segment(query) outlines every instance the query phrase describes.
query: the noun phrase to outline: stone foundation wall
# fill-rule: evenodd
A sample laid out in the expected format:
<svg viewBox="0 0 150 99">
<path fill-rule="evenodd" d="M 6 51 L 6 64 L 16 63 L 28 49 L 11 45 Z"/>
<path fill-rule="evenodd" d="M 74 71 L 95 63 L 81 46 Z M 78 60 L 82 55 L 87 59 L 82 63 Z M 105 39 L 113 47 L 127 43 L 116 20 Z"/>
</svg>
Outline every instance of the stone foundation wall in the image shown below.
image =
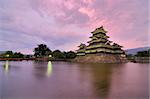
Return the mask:
<svg viewBox="0 0 150 99">
<path fill-rule="evenodd" d="M 127 62 L 127 58 L 120 55 L 105 54 L 95 54 L 97 55 L 93 54 L 94 55 L 90 54 L 89 55 L 83 56 L 77 56 L 74 60 L 75 62 L 88 63 L 86 62 L 91 63 L 123 63 Z"/>
</svg>

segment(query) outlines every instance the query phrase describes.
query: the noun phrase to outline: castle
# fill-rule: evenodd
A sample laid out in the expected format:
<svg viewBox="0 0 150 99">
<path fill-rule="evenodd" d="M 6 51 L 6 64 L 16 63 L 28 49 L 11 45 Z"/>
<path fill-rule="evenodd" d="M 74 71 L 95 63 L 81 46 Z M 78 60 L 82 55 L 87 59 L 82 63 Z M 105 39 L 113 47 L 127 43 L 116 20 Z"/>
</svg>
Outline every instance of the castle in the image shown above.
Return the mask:
<svg viewBox="0 0 150 99">
<path fill-rule="evenodd" d="M 92 34 L 91 39 L 92 40 L 88 41 L 88 45 L 86 47 L 86 45 L 81 43 L 78 47 L 80 48 L 77 51 L 77 56 L 75 60 L 75 61 L 80 62 L 102 63 L 120 63 L 125 62 L 127 61 L 125 53 L 125 51 L 121 49 L 123 47 L 116 43 L 111 42 L 113 41 L 108 40 L 109 36 L 106 35 L 107 33 L 106 29 L 105 31 L 102 25 L 100 28 L 96 28 L 93 32 L 91 32 Z"/>
</svg>

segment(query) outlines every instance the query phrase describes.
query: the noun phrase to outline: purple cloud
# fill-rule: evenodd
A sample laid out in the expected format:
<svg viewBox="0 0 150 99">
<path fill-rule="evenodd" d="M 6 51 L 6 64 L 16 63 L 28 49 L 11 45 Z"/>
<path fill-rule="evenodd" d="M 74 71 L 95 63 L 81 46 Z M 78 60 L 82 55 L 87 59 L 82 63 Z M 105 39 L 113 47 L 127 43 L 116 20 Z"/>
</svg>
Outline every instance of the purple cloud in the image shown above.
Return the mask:
<svg viewBox="0 0 150 99">
<path fill-rule="evenodd" d="M 33 49 L 37 44 L 44 43 L 48 45 L 52 49 L 71 50 L 75 50 L 81 42 L 85 42 L 85 43 L 89 40 L 90 32 L 96 28 L 102 25 L 108 30 L 108 34 L 110 37 L 110 39 L 124 46 L 125 49 L 143 46 L 148 46 L 149 41 L 148 40 L 148 34 L 149 36 L 148 27 L 149 20 L 148 17 L 148 0 L 144 1 L 140 0 L 98 0 L 60 0 L 56 2 L 55 0 L 1 0 L 0 3 L 0 42 L 1 42 L 0 46 L 2 46 L 0 50 L 8 50 L 21 51 L 25 53 L 31 53 Z"/>
</svg>

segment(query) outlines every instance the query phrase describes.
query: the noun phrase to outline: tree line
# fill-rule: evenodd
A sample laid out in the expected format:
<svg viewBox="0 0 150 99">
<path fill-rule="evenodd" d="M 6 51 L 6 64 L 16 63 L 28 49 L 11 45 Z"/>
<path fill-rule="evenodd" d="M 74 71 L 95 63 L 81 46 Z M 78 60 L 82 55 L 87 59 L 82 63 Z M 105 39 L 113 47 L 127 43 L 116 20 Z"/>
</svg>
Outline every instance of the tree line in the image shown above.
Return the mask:
<svg viewBox="0 0 150 99">
<path fill-rule="evenodd" d="M 150 57 L 150 49 L 146 51 L 142 51 L 136 52 L 138 53 L 134 56 L 141 57 Z"/>
<path fill-rule="evenodd" d="M 47 45 L 43 44 L 39 44 L 35 49 L 34 47 L 34 55 L 36 58 L 40 58 L 47 57 L 50 55 L 54 58 L 57 59 L 71 59 L 76 57 L 76 53 L 72 51 L 68 51 L 68 52 L 63 51 L 63 52 L 59 50 L 55 50 L 53 51 L 48 48 Z"/>
<path fill-rule="evenodd" d="M 140 51 L 138 52 L 134 55 L 130 54 L 126 56 L 129 58 L 140 57 L 150 57 L 150 49 L 146 51 Z"/>
<path fill-rule="evenodd" d="M 76 57 L 76 53 L 72 51 L 67 51 L 69 52 L 64 51 L 56 50 L 53 51 L 48 48 L 47 45 L 43 44 L 39 44 L 35 49 L 34 47 L 33 53 L 34 51 L 34 55 L 32 55 L 36 58 L 48 58 L 50 54 L 52 57 L 52 58 L 57 59 L 72 59 Z M 6 51 L 6 52 L 0 55 L 1 58 L 28 58 L 31 56 L 29 55 L 25 55 L 20 52 Z"/>
<path fill-rule="evenodd" d="M 24 58 L 24 55 L 20 52 L 7 51 L 6 52 L 0 55 L 1 58 Z"/>
</svg>

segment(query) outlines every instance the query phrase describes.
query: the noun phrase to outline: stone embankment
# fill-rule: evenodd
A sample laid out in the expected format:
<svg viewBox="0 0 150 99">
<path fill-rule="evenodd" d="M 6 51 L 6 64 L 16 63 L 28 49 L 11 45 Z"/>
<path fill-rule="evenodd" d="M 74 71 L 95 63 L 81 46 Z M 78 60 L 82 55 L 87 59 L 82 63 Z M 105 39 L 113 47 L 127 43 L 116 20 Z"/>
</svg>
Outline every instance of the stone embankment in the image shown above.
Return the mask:
<svg viewBox="0 0 150 99">
<path fill-rule="evenodd" d="M 95 54 L 97 55 L 93 54 L 94 55 L 90 54 L 89 55 L 83 56 L 79 56 L 74 59 L 75 62 L 86 63 L 124 63 L 128 62 L 126 57 L 124 56 L 118 55 L 104 54 Z"/>
</svg>

